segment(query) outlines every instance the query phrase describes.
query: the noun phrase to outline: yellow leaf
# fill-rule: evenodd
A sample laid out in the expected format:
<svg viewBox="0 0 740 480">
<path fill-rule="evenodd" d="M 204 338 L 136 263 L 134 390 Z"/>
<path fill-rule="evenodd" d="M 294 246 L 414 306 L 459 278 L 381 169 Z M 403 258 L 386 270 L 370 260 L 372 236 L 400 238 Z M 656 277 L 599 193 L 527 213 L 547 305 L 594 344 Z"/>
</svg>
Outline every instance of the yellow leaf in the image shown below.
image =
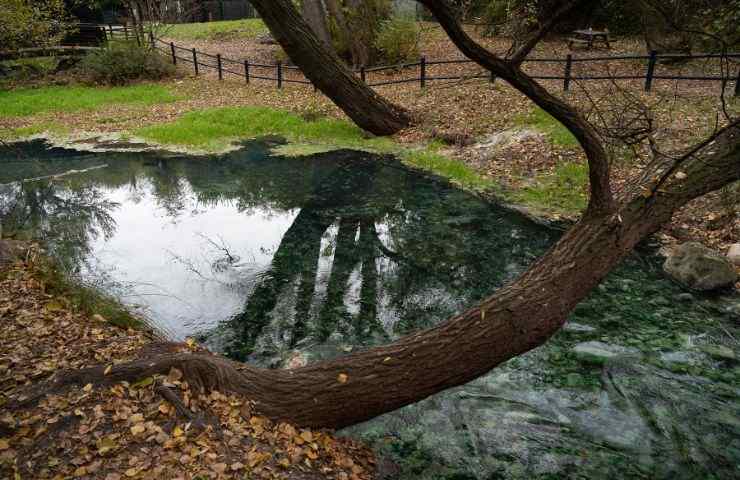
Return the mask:
<svg viewBox="0 0 740 480">
<path fill-rule="evenodd" d="M 111 371 L 112 369 L 112 365 L 110 365 L 106 367 L 103 373 L 104 375 L 108 375 Z"/>
<path fill-rule="evenodd" d="M 173 436 L 177 438 L 178 437 L 180 437 L 184 435 L 184 431 L 178 426 L 176 426 L 173 430 Z"/>
<path fill-rule="evenodd" d="M 140 423 L 144 421 L 144 415 L 140 413 L 137 413 L 128 418 L 131 423 Z"/>
<path fill-rule="evenodd" d="M 98 442 L 98 454 L 103 455 L 109 451 L 117 447 L 117 445 L 115 441 L 109 438 L 105 438 Z"/>
<path fill-rule="evenodd" d="M 131 468 L 125 471 L 125 475 L 128 477 L 133 477 L 137 475 L 138 471 L 138 469 L 136 468 Z"/>
<path fill-rule="evenodd" d="M 286 458 L 282 458 L 278 463 L 281 467 L 285 468 L 289 468 L 290 466 L 290 461 Z"/>
<path fill-rule="evenodd" d="M 303 430 L 300 435 L 300 436 L 304 441 L 308 442 L 312 442 L 313 438 L 311 431 L 307 430 Z"/>
<path fill-rule="evenodd" d="M 146 430 L 146 426 L 142 423 L 138 423 L 136 424 L 130 428 L 132 435 L 136 436 L 141 434 L 145 432 Z"/>
<path fill-rule="evenodd" d="M 90 383 L 89 383 L 83 387 L 83 391 L 87 392 L 91 392 L 93 387 L 94 386 Z"/>
<path fill-rule="evenodd" d="M 58 311 L 63 310 L 63 306 L 60 302 L 56 300 L 52 300 L 45 305 L 44 309 L 48 312 L 54 312 Z"/>
<path fill-rule="evenodd" d="M 196 345 L 196 343 L 194 339 L 192 338 L 187 338 L 185 344 L 190 348 L 194 348 Z"/>
<path fill-rule="evenodd" d="M 338 382 L 343 384 L 347 382 L 348 380 L 348 375 L 344 373 L 340 373 L 337 378 L 337 380 Z"/>
</svg>

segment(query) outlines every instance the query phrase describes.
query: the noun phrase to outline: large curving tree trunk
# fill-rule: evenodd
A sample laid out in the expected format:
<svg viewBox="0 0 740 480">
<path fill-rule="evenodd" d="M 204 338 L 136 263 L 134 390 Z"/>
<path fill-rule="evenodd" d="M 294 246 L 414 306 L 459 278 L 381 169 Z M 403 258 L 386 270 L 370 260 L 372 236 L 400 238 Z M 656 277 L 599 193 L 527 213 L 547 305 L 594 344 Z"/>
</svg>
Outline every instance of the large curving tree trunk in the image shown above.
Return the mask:
<svg viewBox="0 0 740 480">
<path fill-rule="evenodd" d="M 251 2 L 271 32 L 291 59 L 311 82 L 326 95 L 350 117 L 358 126 L 376 135 L 391 135 L 410 125 L 411 119 L 406 111 L 381 97 L 356 77 L 342 62 L 332 49 L 327 48 L 316 36 L 290 0 L 252 0 Z"/>
<path fill-rule="evenodd" d="M 471 381 L 506 361 L 543 344 L 561 328 L 570 312 L 641 241 L 670 219 L 673 213 L 689 201 L 740 179 L 740 121 L 735 120 L 678 158 L 667 158 L 654 164 L 633 182 L 633 193 L 614 200 L 609 185 L 608 159 L 591 128 L 572 107 L 558 100 L 516 67 L 524 50 L 519 50 L 510 60 L 502 60 L 476 44 L 461 29 L 445 2 L 423 0 L 465 54 L 505 79 L 562 122 L 582 143 L 590 161 L 592 196 L 584 216 L 550 250 L 517 279 L 470 309 L 436 327 L 407 336 L 391 344 L 292 370 L 267 370 L 206 354 L 164 353 L 113 367 L 106 375 L 104 366 L 55 374 L 48 382 L 24 394 L 26 402 L 33 402 L 46 393 L 73 385 L 108 384 L 124 380 L 133 381 L 155 374 L 167 374 L 171 367 L 179 368 L 193 387 L 241 394 L 255 402 L 258 410 L 269 417 L 305 426 L 339 428 L 360 422 L 420 400 L 438 392 Z M 533 42 L 526 42 L 522 49 L 532 48 Z"/>
</svg>

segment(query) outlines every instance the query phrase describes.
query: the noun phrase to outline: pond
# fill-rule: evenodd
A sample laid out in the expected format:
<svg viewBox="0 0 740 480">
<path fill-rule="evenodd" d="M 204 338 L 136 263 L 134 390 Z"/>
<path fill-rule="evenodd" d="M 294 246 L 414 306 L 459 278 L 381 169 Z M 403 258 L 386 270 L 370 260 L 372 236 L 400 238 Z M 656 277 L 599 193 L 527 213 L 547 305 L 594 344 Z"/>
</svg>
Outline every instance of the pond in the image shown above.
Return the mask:
<svg viewBox="0 0 740 480">
<path fill-rule="evenodd" d="M 158 330 L 173 340 L 193 336 L 217 353 L 276 369 L 339 356 L 436 324 L 512 280 L 559 238 L 560 232 L 450 185 L 447 181 L 410 170 L 392 158 L 350 150 L 294 158 L 272 155 L 269 141 L 251 142 L 226 155 L 199 157 L 160 152 L 85 153 L 33 141 L 0 150 L 0 217 L 4 236 L 41 239 L 67 272 L 112 294 L 146 316 Z M 662 276 L 659 260 L 647 246 L 630 258 L 575 309 L 566 327 L 546 345 L 510 361 L 480 379 L 344 431 L 370 442 L 378 453 L 381 474 L 388 478 L 418 479 L 577 478 L 735 478 L 740 458 L 740 299 L 737 294 L 702 295 L 686 291 Z"/>
</svg>

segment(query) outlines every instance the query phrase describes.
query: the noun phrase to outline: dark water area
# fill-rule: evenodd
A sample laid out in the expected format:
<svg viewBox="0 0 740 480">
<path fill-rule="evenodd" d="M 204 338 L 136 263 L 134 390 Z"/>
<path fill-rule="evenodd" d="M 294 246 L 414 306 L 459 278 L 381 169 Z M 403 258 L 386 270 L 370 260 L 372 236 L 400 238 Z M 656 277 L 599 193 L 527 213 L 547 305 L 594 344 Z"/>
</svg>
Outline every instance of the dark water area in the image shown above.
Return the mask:
<svg viewBox="0 0 740 480">
<path fill-rule="evenodd" d="M 87 153 L 55 148 L 36 140 L 0 150 L 0 220 L 4 236 L 40 239 L 70 274 L 113 294 L 148 317 L 154 326 L 175 340 L 191 336 L 231 358 L 275 368 L 300 365 L 386 342 L 449 318 L 514 278 L 558 239 L 560 232 L 535 223 L 517 213 L 455 188 L 444 180 L 413 172 L 394 159 L 346 150 L 291 159 L 270 155 L 267 144 L 254 142 L 226 155 L 203 157 L 157 153 Z M 574 478 L 737 478 L 740 459 L 740 297 L 730 294 L 707 296 L 686 291 L 663 276 L 659 259 L 647 249 L 632 256 L 576 309 L 565 328 L 544 346 L 512 360 L 478 380 L 345 431 L 375 445 L 385 478 L 423 479 Z"/>
</svg>

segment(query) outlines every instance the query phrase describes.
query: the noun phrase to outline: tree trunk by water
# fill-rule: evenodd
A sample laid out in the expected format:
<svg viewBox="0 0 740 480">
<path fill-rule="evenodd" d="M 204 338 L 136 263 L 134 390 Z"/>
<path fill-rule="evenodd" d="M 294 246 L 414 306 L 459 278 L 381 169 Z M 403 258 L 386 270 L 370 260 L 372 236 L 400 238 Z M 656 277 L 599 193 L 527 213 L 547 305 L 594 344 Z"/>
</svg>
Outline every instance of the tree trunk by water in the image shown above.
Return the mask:
<svg viewBox="0 0 740 480">
<path fill-rule="evenodd" d="M 319 40 L 328 48 L 333 48 L 330 34 L 328 29 L 327 20 L 327 15 L 322 0 L 303 0 L 302 5 L 302 13 L 303 17 L 309 25 Z"/>
<path fill-rule="evenodd" d="M 656 162 L 632 182 L 633 190 L 618 200 L 612 197 L 607 160 L 597 136 L 573 108 L 554 97 L 520 70 L 515 62 L 502 60 L 473 42 L 459 26 L 446 3 L 424 0 L 462 52 L 503 78 L 560 121 L 580 140 L 589 157 L 592 200 L 582 219 L 520 277 L 470 309 L 433 328 L 414 333 L 390 344 L 291 370 L 263 369 L 207 354 L 172 353 L 172 345 L 165 345 L 157 355 L 114 367 L 105 375 L 105 366 L 60 373 L 28 393 L 26 402 L 37 400 L 43 394 L 70 386 L 91 383 L 103 385 L 125 380 L 134 381 L 156 374 L 167 374 L 172 367 L 180 369 L 192 387 L 241 394 L 255 402 L 259 412 L 272 418 L 305 426 L 338 428 L 361 422 L 478 378 L 503 362 L 543 344 L 560 329 L 575 306 L 640 242 L 670 219 L 674 212 L 691 200 L 740 179 L 740 121 L 735 121 L 679 157 Z"/>
<path fill-rule="evenodd" d="M 346 67 L 336 54 L 318 39 L 308 24 L 301 16 L 290 0 L 253 0 L 252 3 L 273 35 L 291 59 L 311 82 L 334 102 L 360 127 L 376 135 L 391 135 L 410 125 L 411 119 L 406 111 L 384 99 L 363 83 Z"/>
</svg>

